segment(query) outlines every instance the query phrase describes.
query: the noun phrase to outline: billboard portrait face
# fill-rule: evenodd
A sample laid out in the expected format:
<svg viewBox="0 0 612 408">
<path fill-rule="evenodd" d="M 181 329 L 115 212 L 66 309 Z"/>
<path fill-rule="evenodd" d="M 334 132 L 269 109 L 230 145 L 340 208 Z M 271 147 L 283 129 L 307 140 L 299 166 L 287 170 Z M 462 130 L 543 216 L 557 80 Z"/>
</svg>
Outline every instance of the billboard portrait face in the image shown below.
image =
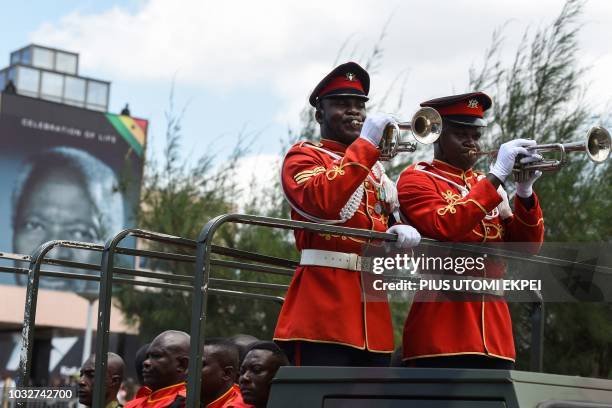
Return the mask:
<svg viewBox="0 0 612 408">
<path fill-rule="evenodd" d="M 145 120 L 123 115 L 99 112 L 17 95 L 2 93 L 0 98 L 0 252 L 30 255 L 43 243 L 53 240 L 67 240 L 101 244 L 123 229 L 133 226 L 135 210 L 139 202 L 147 124 Z M 94 281 L 41 276 L 40 287 L 81 293 L 97 292 L 98 283 Z M 95 265 L 99 268 L 102 252 L 55 247 L 45 257 Z M 25 285 L 28 277 L 23 274 L 0 273 L 0 285 Z M 41 269 L 83 274 L 99 274 L 93 270 L 44 265 Z M 28 268 L 27 263 L 15 261 L 15 267 Z M 133 241 L 127 241 L 126 246 L 133 246 Z M 1 261 L 5 265 L 10 261 Z"/>
<path fill-rule="evenodd" d="M 123 194 L 119 191 L 117 178 L 112 170 L 101 161 L 84 151 L 68 147 L 53 147 L 27 158 L 13 189 L 12 202 L 13 252 L 23 254 L 31 254 L 44 242 L 59 239 L 103 244 L 110 235 L 122 229 L 124 222 L 124 210 Z M 49 255 L 54 258 L 72 261 L 99 264 L 100 256 L 97 252 L 65 248 L 55 248 Z M 68 282 L 55 280 L 41 280 L 41 287 L 69 286 L 64 289 L 77 290 L 86 285 L 85 281 Z M 16 275 L 17 284 L 25 284 L 26 279 L 25 275 Z"/>
</svg>

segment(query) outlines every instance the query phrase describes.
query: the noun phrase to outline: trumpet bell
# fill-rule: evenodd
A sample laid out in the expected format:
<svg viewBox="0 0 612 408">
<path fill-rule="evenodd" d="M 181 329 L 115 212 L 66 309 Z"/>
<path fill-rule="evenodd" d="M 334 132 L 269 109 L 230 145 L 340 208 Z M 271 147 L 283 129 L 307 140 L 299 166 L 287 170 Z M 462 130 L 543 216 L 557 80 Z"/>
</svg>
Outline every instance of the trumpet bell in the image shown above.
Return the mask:
<svg viewBox="0 0 612 408">
<path fill-rule="evenodd" d="M 442 118 L 438 111 L 430 107 L 425 107 L 417 111 L 413 116 L 411 122 L 398 122 L 394 121 L 385 127 L 379 147 L 380 153 L 379 160 L 390 160 L 395 157 L 398 153 L 407 152 L 414 152 L 417 148 L 417 144 L 407 140 L 410 135 L 418 142 L 422 144 L 430 144 L 434 142 L 439 138 L 442 131 Z"/>
<path fill-rule="evenodd" d="M 423 107 L 416 112 L 412 118 L 411 127 L 414 137 L 417 141 L 423 144 L 430 144 L 435 142 L 440 137 L 442 130 L 442 118 L 438 111 L 430 107 Z"/>
<path fill-rule="evenodd" d="M 612 142 L 610 133 L 604 127 L 595 126 L 590 129 L 587 135 L 586 148 L 587 154 L 592 161 L 598 163 L 605 161 L 609 156 Z"/>
</svg>

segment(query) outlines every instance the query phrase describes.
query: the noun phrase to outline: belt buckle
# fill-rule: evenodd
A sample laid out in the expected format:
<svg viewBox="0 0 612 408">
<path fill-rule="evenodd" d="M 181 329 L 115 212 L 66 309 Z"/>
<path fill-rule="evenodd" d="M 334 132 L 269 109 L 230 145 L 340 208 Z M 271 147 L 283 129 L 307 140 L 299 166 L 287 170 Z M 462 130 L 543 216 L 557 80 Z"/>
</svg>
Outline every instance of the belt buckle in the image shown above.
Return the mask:
<svg viewBox="0 0 612 408">
<path fill-rule="evenodd" d="M 353 270 L 354 271 L 360 271 L 361 269 L 361 257 L 355 253 L 351 253 L 350 255 L 349 253 L 349 269 Z"/>
</svg>

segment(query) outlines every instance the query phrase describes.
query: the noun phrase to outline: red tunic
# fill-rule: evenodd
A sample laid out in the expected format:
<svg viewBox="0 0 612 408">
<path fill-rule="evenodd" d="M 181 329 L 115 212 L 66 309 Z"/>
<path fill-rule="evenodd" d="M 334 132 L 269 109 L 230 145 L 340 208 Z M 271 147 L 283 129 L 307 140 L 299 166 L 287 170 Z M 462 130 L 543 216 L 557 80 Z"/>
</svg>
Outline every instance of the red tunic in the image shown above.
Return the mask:
<svg viewBox="0 0 612 408">
<path fill-rule="evenodd" d="M 137 391 L 135 397 L 134 395 L 134 399 L 137 399 L 146 396 L 150 395 L 152 393 L 151 389 L 146 386 L 142 385 Z"/>
<path fill-rule="evenodd" d="M 186 398 L 186 384 L 183 382 L 151 392 L 151 390 L 145 387 L 140 388 L 138 393 L 145 394 L 126 403 L 125 408 L 160 408 L 167 407 L 173 403 L 178 397 Z M 142 393 L 139 391 L 143 390 Z"/>
<path fill-rule="evenodd" d="M 278 341 L 290 341 L 297 340 L 338 344 L 376 352 L 391 352 L 393 348 L 393 337 L 390 313 L 386 297 L 375 302 L 363 301 L 364 295 L 360 273 L 344 269 L 315 266 L 299 266 L 296 271 L 279 317 L 274 337 Z M 379 150 L 366 140 L 358 139 L 347 147 L 340 143 L 323 139 L 319 145 L 303 141 L 293 146 L 286 155 L 282 169 L 282 185 L 287 199 L 301 211 L 318 218 L 329 220 L 340 220 L 340 212 L 360 185 L 364 184 L 365 192 L 355 214 L 345 222 L 336 225 L 380 231 L 387 231 L 388 216 L 379 212 L 384 204 L 377 196 L 376 187 L 368 177 L 369 173 L 376 182 L 380 181 L 372 170 L 379 156 Z M 365 241 L 350 237 L 306 231 L 295 231 L 297 250 L 316 249 L 361 254 Z M 309 221 L 294 209 L 291 214 L 293 220 Z M 315 147 L 326 149 L 342 157 L 338 160 Z"/>
<path fill-rule="evenodd" d="M 514 216 L 504 220 L 490 213 L 502 200 L 494 187 L 487 179 L 471 170 L 463 171 L 437 159 L 431 163 L 419 163 L 408 168 L 401 174 L 397 185 L 402 214 L 423 236 L 441 241 L 464 242 L 498 242 L 509 241 L 542 243 L 544 234 L 542 211 L 534 193 L 535 205 L 528 211 L 517 197 L 514 201 Z M 414 302 L 405 323 L 403 341 L 404 359 L 470 354 L 485 355 L 514 361 L 515 353 L 510 315 L 504 299 L 489 301 L 443 302 Z M 505 268 L 503 263 L 486 261 L 485 277 L 502 278 Z M 437 175 L 467 188 L 465 197 L 458 187 L 427 172 Z"/>
<path fill-rule="evenodd" d="M 243 400 L 240 390 L 237 384 L 233 384 L 225 393 L 215 400 L 207 405 L 206 408 L 250 408 L 254 406 L 246 404 Z"/>
</svg>

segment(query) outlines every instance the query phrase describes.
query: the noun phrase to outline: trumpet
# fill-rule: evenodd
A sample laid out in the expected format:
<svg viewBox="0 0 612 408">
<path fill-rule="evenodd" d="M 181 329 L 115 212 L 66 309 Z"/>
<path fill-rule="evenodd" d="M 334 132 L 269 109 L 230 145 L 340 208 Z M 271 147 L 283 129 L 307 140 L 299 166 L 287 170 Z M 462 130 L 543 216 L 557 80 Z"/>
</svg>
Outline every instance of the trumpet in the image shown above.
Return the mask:
<svg viewBox="0 0 612 408">
<path fill-rule="evenodd" d="M 413 116 L 410 122 L 395 122 L 391 123 L 384 129 L 382 138 L 379 147 L 380 153 L 379 160 L 384 161 L 388 161 L 395 157 L 398 153 L 407 152 L 414 152 L 417 148 L 417 144 L 413 142 L 404 140 L 407 132 L 410 132 L 416 141 L 422 144 L 430 144 L 435 142 L 439 137 L 442 131 L 442 119 L 438 111 L 430 107 L 425 107 L 418 110 Z M 363 123 L 354 119 L 350 124 L 356 128 L 361 127 Z"/>
<path fill-rule="evenodd" d="M 559 170 L 567 164 L 567 153 L 574 152 L 585 152 L 591 161 L 597 164 L 601 163 L 608 159 L 610 152 L 612 139 L 609 131 L 602 127 L 598 126 L 594 126 L 588 131 L 584 140 L 574 142 L 545 144 L 527 147 L 528 151 L 540 153 L 555 152 L 559 153 L 559 159 L 543 159 L 532 163 L 522 164 L 517 160 L 513 172 L 515 176 L 515 180 L 520 181 L 530 172 L 538 170 L 545 172 L 554 172 Z M 498 150 L 486 151 L 479 151 L 473 150 L 468 153 L 474 156 L 497 154 Z"/>
</svg>

